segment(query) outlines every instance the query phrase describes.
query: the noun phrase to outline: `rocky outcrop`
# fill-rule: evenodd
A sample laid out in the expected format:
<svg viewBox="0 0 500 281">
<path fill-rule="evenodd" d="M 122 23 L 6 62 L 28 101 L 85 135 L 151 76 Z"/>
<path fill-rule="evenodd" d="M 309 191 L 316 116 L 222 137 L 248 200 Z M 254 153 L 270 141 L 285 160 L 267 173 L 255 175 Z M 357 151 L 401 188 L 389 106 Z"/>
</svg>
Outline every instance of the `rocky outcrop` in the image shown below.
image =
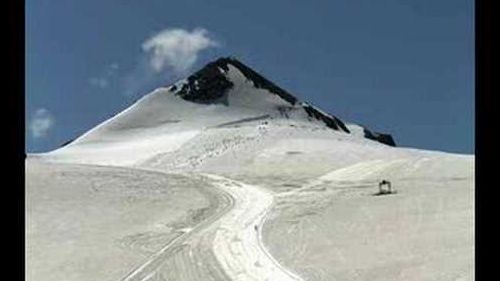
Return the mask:
<svg viewBox="0 0 500 281">
<path fill-rule="evenodd" d="M 228 90 L 233 87 L 233 83 L 224 75 L 224 71 L 228 70 L 227 64 L 221 62 L 221 59 L 208 64 L 203 68 L 187 78 L 187 83 L 184 83 L 179 90 L 175 85 L 170 87 L 170 91 L 175 92 L 175 94 L 188 101 L 200 103 L 219 103 L 217 102 L 227 103 L 224 98 Z"/>
<path fill-rule="evenodd" d="M 329 115 L 325 114 L 314 107 L 306 103 L 303 103 L 302 105 L 304 109 L 310 117 L 312 117 L 325 123 L 327 127 L 329 127 L 335 130 L 342 130 L 347 133 L 351 133 L 350 132 L 343 122 L 339 119 L 334 116 Z"/>
<path fill-rule="evenodd" d="M 369 139 L 371 139 L 390 146 L 396 146 L 396 144 L 391 135 L 390 134 L 386 134 L 375 132 L 369 131 L 368 129 L 364 128 L 364 136 Z"/>
</svg>

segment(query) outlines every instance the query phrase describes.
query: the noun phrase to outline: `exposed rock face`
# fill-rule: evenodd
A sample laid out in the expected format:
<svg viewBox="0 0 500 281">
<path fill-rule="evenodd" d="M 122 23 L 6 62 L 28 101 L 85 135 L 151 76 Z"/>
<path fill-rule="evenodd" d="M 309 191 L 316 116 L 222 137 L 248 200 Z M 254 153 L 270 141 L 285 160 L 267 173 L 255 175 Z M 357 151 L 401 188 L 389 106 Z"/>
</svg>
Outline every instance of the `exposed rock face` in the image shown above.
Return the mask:
<svg viewBox="0 0 500 281">
<path fill-rule="evenodd" d="M 396 145 L 391 135 L 389 134 L 385 134 L 376 132 L 372 132 L 365 128 L 364 129 L 364 136 L 369 139 L 371 139 L 390 146 L 396 146 Z"/>
<path fill-rule="evenodd" d="M 342 130 L 348 133 L 350 133 L 350 132 L 343 122 L 339 119 L 334 116 L 328 115 L 325 114 L 320 111 L 314 107 L 306 103 L 302 103 L 304 104 L 302 105 L 304 109 L 310 117 L 313 117 L 324 122 L 327 126 L 335 130 Z"/>
<path fill-rule="evenodd" d="M 220 58 L 208 64 L 200 70 L 189 76 L 183 84 L 169 86 L 169 90 L 183 99 L 192 102 L 204 104 L 220 104 L 229 105 L 227 95 L 230 89 L 234 88 L 234 84 L 228 76 L 229 65 L 235 67 L 249 81 L 251 81 L 256 89 L 265 89 L 270 93 L 276 95 L 290 105 L 290 108 L 277 107 L 276 109 L 285 117 L 288 118 L 288 110 L 291 108 L 302 108 L 307 114 L 309 118 L 318 120 L 322 122 L 330 129 L 351 133 L 342 120 L 332 115 L 323 112 L 317 108 L 305 102 L 301 102 L 294 96 L 267 79 L 258 73 L 234 58 L 229 57 L 227 58 Z M 388 145 L 395 146 L 395 142 L 390 135 L 373 132 L 365 129 L 365 137 Z"/>
<path fill-rule="evenodd" d="M 234 66 L 249 80 L 253 82 L 254 86 L 259 89 L 266 89 L 270 92 L 277 95 L 288 102 L 293 106 L 297 102 L 297 98 L 290 94 L 234 58 L 219 58 L 216 61 L 209 63 L 203 68 L 187 78 L 187 83 L 183 85 L 178 92 L 176 86 L 171 87 L 171 91 L 177 91 L 176 94 L 187 100 L 200 103 L 212 103 L 224 97 L 227 90 L 233 87 L 233 83 L 226 77 L 225 73 L 229 70 L 228 65 Z"/>
<path fill-rule="evenodd" d="M 176 86 L 172 86 L 170 90 L 172 91 L 176 91 L 176 94 L 186 100 L 199 103 L 215 103 L 221 100 L 229 89 L 233 87 L 233 83 L 224 75 L 224 71 L 228 71 L 227 63 L 223 62 L 224 59 L 220 59 L 205 66 L 205 67 L 187 78 L 187 83 L 183 84 L 181 89 L 178 92 Z"/>
</svg>

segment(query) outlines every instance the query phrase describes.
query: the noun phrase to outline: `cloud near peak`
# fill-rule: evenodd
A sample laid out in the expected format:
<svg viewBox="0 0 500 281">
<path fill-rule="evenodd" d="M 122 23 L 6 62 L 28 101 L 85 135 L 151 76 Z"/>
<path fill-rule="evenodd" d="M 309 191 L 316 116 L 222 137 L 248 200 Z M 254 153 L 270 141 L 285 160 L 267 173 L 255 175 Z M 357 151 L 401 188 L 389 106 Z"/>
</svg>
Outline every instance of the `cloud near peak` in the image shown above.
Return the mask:
<svg viewBox="0 0 500 281">
<path fill-rule="evenodd" d="M 167 68 L 169 68 L 178 74 L 182 74 L 188 71 L 196 62 L 200 52 L 208 48 L 220 46 L 218 42 L 208 36 L 208 30 L 201 28 L 196 28 L 191 32 L 187 30 L 178 28 L 166 29 L 158 33 L 147 40 L 142 45 L 143 51 L 149 54 L 149 65 L 154 72 L 158 73 Z"/>
</svg>

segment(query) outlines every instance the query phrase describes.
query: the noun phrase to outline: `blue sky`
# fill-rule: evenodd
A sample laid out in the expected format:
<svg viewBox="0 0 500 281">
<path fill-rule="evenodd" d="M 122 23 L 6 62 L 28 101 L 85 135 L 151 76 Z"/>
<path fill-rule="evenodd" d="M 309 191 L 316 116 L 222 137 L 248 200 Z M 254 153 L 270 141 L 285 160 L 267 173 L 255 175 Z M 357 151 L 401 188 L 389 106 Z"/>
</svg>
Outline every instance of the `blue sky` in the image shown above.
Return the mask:
<svg viewBox="0 0 500 281">
<path fill-rule="evenodd" d="M 474 153 L 474 4 L 472 0 L 365 0 L 295 1 L 205 1 L 201 0 L 161 1 L 110 0 L 98 1 L 26 0 L 26 149 L 30 152 L 50 151 L 69 139 L 76 137 L 130 105 L 138 98 L 154 88 L 168 84 L 220 56 L 234 56 L 301 99 L 312 103 L 344 120 L 362 124 L 377 131 L 392 133 L 399 146 L 464 153 Z M 180 30 L 195 40 L 209 40 L 188 54 L 173 53 L 174 57 L 185 59 L 182 66 L 167 64 L 153 72 L 150 65 L 154 49 L 144 47 L 145 42 L 165 30 Z"/>
</svg>

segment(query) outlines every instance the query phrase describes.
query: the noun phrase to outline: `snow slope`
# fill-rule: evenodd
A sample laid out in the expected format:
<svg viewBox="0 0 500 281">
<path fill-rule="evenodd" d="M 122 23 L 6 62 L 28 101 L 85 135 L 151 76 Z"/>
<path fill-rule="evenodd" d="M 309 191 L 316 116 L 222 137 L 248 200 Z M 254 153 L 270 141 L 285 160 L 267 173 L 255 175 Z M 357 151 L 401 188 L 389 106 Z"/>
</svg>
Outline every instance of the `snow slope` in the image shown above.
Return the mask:
<svg viewBox="0 0 500 281">
<path fill-rule="evenodd" d="M 283 265 L 293 269 L 306 280 L 474 280 L 474 192 L 473 159 L 465 157 L 439 156 L 440 157 L 404 158 L 390 161 L 378 160 L 362 162 L 328 173 L 293 191 L 279 194 L 273 216 L 264 227 L 265 244 L 270 246 L 270 251 Z M 397 194 L 382 196 L 374 196 L 377 190 L 376 185 L 381 178 L 390 178 Z"/>
<path fill-rule="evenodd" d="M 67 145 L 51 152 L 32 155 L 27 158 L 27 270 L 30 280 L 305 280 L 473 280 L 473 220 L 474 156 L 396 147 L 391 136 L 374 132 L 353 123 L 347 123 L 298 99 L 233 58 L 224 58 L 211 63 L 191 76 L 168 87 L 157 89 L 114 117 L 97 126 Z M 373 196 L 381 179 L 390 179 L 398 193 L 385 196 Z M 75 221 L 86 226 L 85 230 L 75 226 Z M 69 246 L 58 249 L 59 242 Z"/>
<path fill-rule="evenodd" d="M 216 211 L 217 199 L 208 195 L 203 183 L 189 177 L 111 167 L 48 163 L 41 161 L 29 159 L 26 164 L 26 280 L 117 280 L 127 274 L 129 270 L 168 243 L 183 234 L 186 228 L 196 225 Z"/>
</svg>

